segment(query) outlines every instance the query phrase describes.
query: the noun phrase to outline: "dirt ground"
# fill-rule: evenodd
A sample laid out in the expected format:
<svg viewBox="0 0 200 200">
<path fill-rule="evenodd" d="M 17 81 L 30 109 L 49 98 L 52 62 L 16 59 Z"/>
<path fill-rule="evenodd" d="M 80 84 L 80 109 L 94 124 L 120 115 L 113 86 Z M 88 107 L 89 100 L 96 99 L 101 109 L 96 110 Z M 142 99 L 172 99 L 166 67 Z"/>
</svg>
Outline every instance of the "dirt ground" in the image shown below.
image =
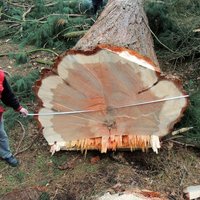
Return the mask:
<svg viewBox="0 0 200 200">
<path fill-rule="evenodd" d="M 200 184 L 200 153 L 199 149 L 184 146 L 180 144 L 176 144 L 171 141 L 163 141 L 161 149 L 157 155 L 150 150 L 147 152 L 136 151 L 130 152 L 109 152 L 105 154 L 95 151 L 88 151 L 86 155 L 78 151 L 71 152 L 67 151 L 58 152 L 52 156 L 49 151 L 49 146 L 38 129 L 36 124 L 33 119 L 28 125 L 21 126 L 18 122 L 13 129 L 8 132 L 10 139 L 12 148 L 14 152 L 18 149 L 18 152 L 22 150 L 17 156 L 20 161 L 20 166 L 17 168 L 8 167 L 3 161 L 0 161 L 0 199 L 22 199 L 22 191 L 28 195 L 30 199 L 37 199 L 72 200 L 86 200 L 95 199 L 98 194 L 102 194 L 107 191 L 111 193 L 122 192 L 128 189 L 133 188 L 146 189 L 159 192 L 171 200 L 183 200 L 183 189 L 188 186 Z M 49 55 L 42 53 L 35 53 L 26 65 L 20 66 L 15 66 L 14 60 L 10 59 L 6 56 L 0 57 L 0 64 L 3 69 L 9 72 L 11 76 L 21 72 L 26 73 L 31 69 L 36 68 L 39 70 L 45 66 L 37 64 L 33 59 L 40 58 L 47 58 Z M 11 51 L 18 51 L 17 46 L 5 40 L 0 42 L 0 52 L 3 53 Z M 19 148 L 18 147 L 23 131 L 26 134 Z M 19 117 L 19 121 L 23 123 L 23 119 Z M 34 106 L 30 104 L 30 109 Z"/>
</svg>

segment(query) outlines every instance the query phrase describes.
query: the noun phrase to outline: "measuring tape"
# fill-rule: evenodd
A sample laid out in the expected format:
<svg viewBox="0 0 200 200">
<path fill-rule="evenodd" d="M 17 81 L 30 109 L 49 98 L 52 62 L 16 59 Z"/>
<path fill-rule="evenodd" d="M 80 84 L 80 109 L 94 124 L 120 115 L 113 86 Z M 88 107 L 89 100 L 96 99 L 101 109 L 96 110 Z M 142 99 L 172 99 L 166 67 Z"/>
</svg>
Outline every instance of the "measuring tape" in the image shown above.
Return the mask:
<svg viewBox="0 0 200 200">
<path fill-rule="evenodd" d="M 180 96 L 165 98 L 157 100 L 148 101 L 139 103 L 132 104 L 121 106 L 115 107 L 110 108 L 112 109 L 118 109 L 123 108 L 134 107 L 144 105 L 155 103 L 166 101 L 174 100 L 183 98 L 187 98 L 190 96 L 188 95 L 182 95 L 184 96 Z M 29 116 L 41 116 L 58 115 L 71 115 L 76 114 L 89 113 L 101 111 L 103 110 L 78 110 L 76 111 L 59 112 L 42 113 L 30 113 L 26 115 Z"/>
</svg>

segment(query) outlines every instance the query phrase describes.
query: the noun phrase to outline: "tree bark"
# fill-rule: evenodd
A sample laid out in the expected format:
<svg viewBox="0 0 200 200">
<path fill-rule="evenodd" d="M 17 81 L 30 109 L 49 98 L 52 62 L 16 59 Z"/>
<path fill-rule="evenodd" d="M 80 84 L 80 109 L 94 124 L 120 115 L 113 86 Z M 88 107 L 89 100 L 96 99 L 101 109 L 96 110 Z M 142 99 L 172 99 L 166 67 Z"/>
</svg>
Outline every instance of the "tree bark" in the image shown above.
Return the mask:
<svg viewBox="0 0 200 200">
<path fill-rule="evenodd" d="M 90 29 L 78 42 L 73 49 L 80 50 L 86 50 L 93 49 L 96 45 L 101 44 L 109 44 L 117 46 L 122 46 L 136 51 L 143 55 L 148 57 L 155 63 L 158 68 L 159 64 L 155 53 L 154 48 L 153 42 L 146 15 L 143 8 L 143 0 L 110 0 L 101 14 L 95 23 Z"/>
</svg>

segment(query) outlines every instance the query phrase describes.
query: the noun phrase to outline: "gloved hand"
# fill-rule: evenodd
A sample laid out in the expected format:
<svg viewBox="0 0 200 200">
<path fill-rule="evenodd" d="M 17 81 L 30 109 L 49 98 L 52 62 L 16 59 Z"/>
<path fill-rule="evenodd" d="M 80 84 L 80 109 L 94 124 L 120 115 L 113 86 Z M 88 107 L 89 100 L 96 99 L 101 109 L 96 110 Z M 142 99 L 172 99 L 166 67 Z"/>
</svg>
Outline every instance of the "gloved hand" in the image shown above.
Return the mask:
<svg viewBox="0 0 200 200">
<path fill-rule="evenodd" d="M 24 117 L 26 117 L 28 114 L 28 110 L 22 107 L 19 111 L 22 115 Z"/>
</svg>

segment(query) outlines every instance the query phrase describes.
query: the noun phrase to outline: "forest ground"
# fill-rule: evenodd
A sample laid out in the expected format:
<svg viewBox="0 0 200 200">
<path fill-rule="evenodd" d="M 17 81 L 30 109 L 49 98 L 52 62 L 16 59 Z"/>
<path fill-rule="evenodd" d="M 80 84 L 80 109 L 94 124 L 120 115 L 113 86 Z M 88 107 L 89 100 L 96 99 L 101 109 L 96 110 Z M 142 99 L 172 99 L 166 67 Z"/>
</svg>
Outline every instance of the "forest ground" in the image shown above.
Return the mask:
<svg viewBox="0 0 200 200">
<path fill-rule="evenodd" d="M 151 149 L 147 152 L 136 151 L 130 152 L 129 151 L 123 152 L 110 152 L 103 154 L 96 151 L 88 151 L 86 155 L 78 151 L 63 151 L 55 153 L 52 157 L 49 151 L 50 148 L 40 132 L 39 133 L 37 125 L 34 120 L 26 126 L 21 126 L 18 122 L 13 129 L 8 130 L 11 146 L 14 153 L 17 149 L 23 132 L 23 128 L 25 128 L 25 137 L 20 146 L 20 150 L 25 148 L 31 144 L 34 144 L 25 151 L 16 156 L 20 161 L 20 166 L 16 168 L 9 167 L 2 161 L 0 161 L 0 199 L 17 199 L 18 191 L 25 190 L 29 192 L 31 196 L 35 195 L 40 199 L 53 199 L 72 200 L 91 199 L 97 195 L 108 191 L 113 193 L 132 188 L 147 189 L 165 194 L 170 199 L 183 200 L 183 189 L 188 186 L 193 185 L 200 184 L 200 153 L 199 149 L 192 147 L 187 147 L 180 144 L 176 144 L 169 140 L 162 142 L 162 147 L 158 154 L 153 153 Z M 27 73 L 32 69 L 36 68 L 39 70 L 44 66 L 33 61 L 37 58 L 50 59 L 49 55 L 41 52 L 33 54 L 30 61 L 24 65 L 16 66 L 14 60 L 10 59 L 6 56 L 0 58 L 0 63 L 1 67 L 12 75 L 16 74 Z M 0 53 L 12 51 L 13 52 L 18 51 L 17 45 L 5 40 L 0 40 Z M 183 81 L 187 81 L 188 74 L 192 75 L 192 69 L 178 72 Z M 30 111 L 35 107 L 35 103 L 29 104 Z M 23 118 L 19 117 L 19 121 L 23 122 Z"/>
</svg>

